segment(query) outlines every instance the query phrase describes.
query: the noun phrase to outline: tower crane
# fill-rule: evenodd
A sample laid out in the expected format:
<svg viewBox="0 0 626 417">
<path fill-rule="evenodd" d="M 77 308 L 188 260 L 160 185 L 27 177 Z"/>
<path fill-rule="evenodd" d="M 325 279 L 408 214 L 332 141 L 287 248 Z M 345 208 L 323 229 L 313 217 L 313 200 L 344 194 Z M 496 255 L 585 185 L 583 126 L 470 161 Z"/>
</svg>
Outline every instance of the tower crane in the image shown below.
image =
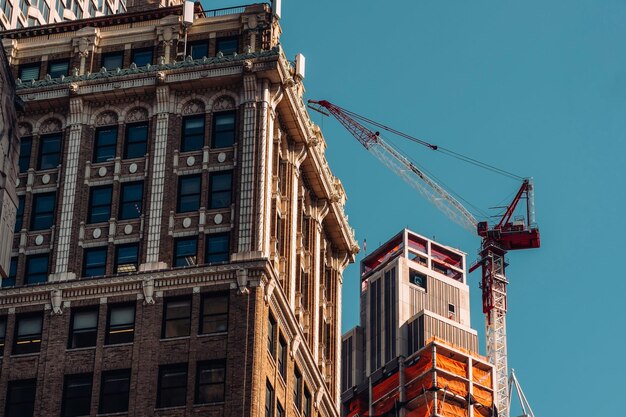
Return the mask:
<svg viewBox="0 0 626 417">
<path fill-rule="evenodd" d="M 509 393 L 507 355 L 506 323 L 507 301 L 506 255 L 509 250 L 540 248 L 540 236 L 538 227 L 535 223 L 533 181 L 525 178 L 515 196 L 497 223 L 491 225 L 486 221 L 478 221 L 455 197 L 417 166 L 407 157 L 383 140 L 379 133 L 366 128 L 362 123 L 370 124 L 387 131 L 418 143 L 435 151 L 439 150 L 468 161 L 496 171 L 505 172 L 496 168 L 421 140 L 369 119 L 324 100 L 309 100 L 309 107 L 325 115 L 331 114 L 373 155 L 420 193 L 452 220 L 482 238 L 478 261 L 469 269 L 470 274 L 480 266 L 482 270 L 481 284 L 483 312 L 485 316 L 487 357 L 494 366 L 495 378 L 495 402 L 499 417 L 509 417 L 510 398 Z M 518 205 L 523 199 L 526 203 L 526 215 L 522 218 L 513 217 Z"/>
</svg>

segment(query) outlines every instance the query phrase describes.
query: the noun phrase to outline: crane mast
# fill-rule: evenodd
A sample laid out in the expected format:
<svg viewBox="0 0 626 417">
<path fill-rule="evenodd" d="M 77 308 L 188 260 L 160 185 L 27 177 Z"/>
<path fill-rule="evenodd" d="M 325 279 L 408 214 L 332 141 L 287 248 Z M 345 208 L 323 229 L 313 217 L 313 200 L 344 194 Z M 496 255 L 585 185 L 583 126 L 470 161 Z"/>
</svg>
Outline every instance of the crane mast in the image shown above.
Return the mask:
<svg viewBox="0 0 626 417">
<path fill-rule="evenodd" d="M 499 417 L 509 417 L 510 397 L 509 393 L 506 321 L 507 303 L 506 254 L 508 250 L 535 248 L 540 246 L 539 231 L 534 221 L 534 193 L 532 180 L 525 179 L 513 200 L 498 223 L 492 227 L 485 221 L 478 222 L 470 212 L 454 197 L 407 158 L 381 138 L 378 132 L 374 132 L 359 123 L 355 118 L 366 119 L 325 100 L 317 101 L 309 100 L 309 107 L 324 114 L 324 108 L 331 114 L 373 155 L 426 198 L 453 221 L 468 230 L 477 233 L 482 239 L 480 258 L 470 269 L 470 273 L 480 266 L 482 270 L 481 288 L 482 292 L 483 310 L 485 316 L 487 356 L 494 366 L 495 378 L 495 402 Z M 526 215 L 524 219 L 511 220 L 521 199 L 526 201 Z M 376 124 L 384 129 L 411 139 L 433 150 L 438 150 L 437 146 L 408 136 L 385 126 Z"/>
</svg>

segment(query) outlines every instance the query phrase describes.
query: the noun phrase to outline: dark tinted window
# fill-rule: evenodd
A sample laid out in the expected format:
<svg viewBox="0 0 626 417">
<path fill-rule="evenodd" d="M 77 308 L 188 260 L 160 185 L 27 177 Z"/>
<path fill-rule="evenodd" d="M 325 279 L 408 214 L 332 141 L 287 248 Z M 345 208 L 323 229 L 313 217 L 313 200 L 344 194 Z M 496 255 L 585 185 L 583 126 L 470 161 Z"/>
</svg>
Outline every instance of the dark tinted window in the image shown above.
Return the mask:
<svg viewBox="0 0 626 417">
<path fill-rule="evenodd" d="M 27 171 L 29 167 L 32 147 L 32 137 L 25 137 L 20 139 L 20 145 L 19 168 L 19 172 L 21 173 Z"/>
<path fill-rule="evenodd" d="M 98 307 L 93 308 L 73 310 L 71 320 L 68 348 L 78 348 L 95 346 L 97 338 L 98 316 Z"/>
<path fill-rule="evenodd" d="M 179 177 L 178 185 L 178 189 L 177 212 L 184 212 L 197 211 L 200 206 L 201 175 L 192 175 L 186 176 Z"/>
<path fill-rule="evenodd" d="M 124 159 L 144 157 L 147 152 L 148 126 L 148 122 L 146 122 L 129 125 L 126 126 L 126 137 L 124 153 Z"/>
<path fill-rule="evenodd" d="M 51 61 L 48 65 L 48 74 L 53 78 L 58 78 L 62 76 L 69 76 L 69 60 L 59 60 L 57 61 Z"/>
<path fill-rule="evenodd" d="M 34 413 L 34 409 L 36 389 L 36 380 L 32 379 L 33 380 L 25 380 L 9 381 L 8 385 L 5 412 L 5 417 L 32 417 Z"/>
<path fill-rule="evenodd" d="M 38 255 L 30 255 L 26 257 L 26 264 L 24 276 L 24 284 L 28 285 L 29 284 L 45 283 L 48 279 L 48 274 L 49 254 L 42 254 Z"/>
<path fill-rule="evenodd" d="M 208 42 L 205 40 L 201 41 L 189 43 L 189 48 L 188 55 L 192 56 L 193 59 L 201 59 L 204 57 L 208 57 Z"/>
<path fill-rule="evenodd" d="M 191 298 L 178 298 L 165 300 L 164 307 L 164 313 L 162 337 L 167 338 L 174 337 L 189 336 L 190 332 L 191 302 Z"/>
<path fill-rule="evenodd" d="M 269 315 L 268 324 L 268 343 L 267 347 L 273 357 L 275 355 L 275 351 L 276 329 L 276 322 L 272 315 Z"/>
<path fill-rule="evenodd" d="M 60 162 L 61 140 L 62 135 L 59 133 L 57 134 L 41 136 L 40 141 L 38 164 L 37 169 L 42 170 L 56 168 Z"/>
<path fill-rule="evenodd" d="M 232 171 L 226 171 L 222 172 L 215 172 L 210 175 L 210 189 L 209 208 L 212 209 L 229 207 L 231 203 L 232 187 Z"/>
<path fill-rule="evenodd" d="M 16 216 L 16 220 L 14 232 L 18 232 L 22 229 L 23 225 L 24 208 L 25 204 L 25 197 L 24 195 L 20 195 L 19 197 L 18 195 L 18 204 Z"/>
<path fill-rule="evenodd" d="M 274 400 L 274 390 L 269 381 L 267 381 L 266 384 L 265 408 L 265 417 L 273 417 L 274 405 L 273 406 Z"/>
<path fill-rule="evenodd" d="M 88 416 L 90 412 L 93 374 L 80 374 L 78 375 L 66 375 L 64 379 L 64 384 L 62 404 L 62 411 L 61 415 L 64 417 Z"/>
<path fill-rule="evenodd" d="M 217 39 L 216 44 L 216 52 L 221 52 L 225 55 L 232 55 L 238 52 L 238 39 L 235 37 L 229 37 L 227 38 L 223 38 Z"/>
<path fill-rule="evenodd" d="M 120 245 L 116 246 L 115 267 L 115 273 L 127 273 L 136 272 L 138 268 L 138 244 L 129 244 L 127 245 Z"/>
<path fill-rule="evenodd" d="M 39 80 L 40 63 L 21 65 L 19 68 L 19 77 L 22 82 L 28 82 L 34 80 Z"/>
<path fill-rule="evenodd" d="M 17 316 L 15 330 L 15 339 L 13 345 L 13 354 L 23 354 L 39 352 L 41 343 L 42 331 L 42 314 L 28 314 L 26 315 Z"/>
<path fill-rule="evenodd" d="M 128 370 L 121 370 L 102 372 L 102 379 L 99 406 L 99 413 L 102 414 L 107 413 L 124 412 L 128 410 L 128 405 L 130 381 L 130 369 Z"/>
<path fill-rule="evenodd" d="M 311 415 L 311 405 L 312 405 L 310 392 L 305 387 L 304 395 L 303 416 L 304 417 L 310 417 Z"/>
<path fill-rule="evenodd" d="M 10 265 L 9 270 L 8 277 L 4 279 L 2 279 L 2 288 L 11 287 L 15 286 L 16 284 L 17 267 L 18 259 L 17 257 L 12 257 L 10 261 Z"/>
<path fill-rule="evenodd" d="M 175 240 L 174 261 L 174 267 L 189 266 L 196 265 L 197 253 L 197 237 L 194 237 L 188 238 L 180 238 Z"/>
<path fill-rule="evenodd" d="M 88 223 L 108 222 L 111 216 L 112 186 L 108 185 L 107 186 L 95 187 L 91 188 L 89 206 Z"/>
<path fill-rule="evenodd" d="M 293 396 L 293 400 L 295 405 L 298 410 L 301 410 L 302 402 L 302 378 L 301 374 L 296 367 L 294 370 L 294 375 Z"/>
<path fill-rule="evenodd" d="M 107 325 L 106 344 L 111 344 L 128 343 L 133 342 L 134 338 L 135 316 L 135 305 L 129 304 L 131 305 L 109 305 Z"/>
<path fill-rule="evenodd" d="M 202 300 L 202 315 L 200 333 L 205 334 L 209 333 L 226 332 L 228 329 L 228 312 L 229 302 L 228 293 L 209 294 L 204 294 Z"/>
<path fill-rule="evenodd" d="M 104 162 L 115 158 L 117 139 L 117 126 L 108 126 L 108 127 L 97 128 L 95 135 L 94 148 L 93 162 L 97 163 L 100 162 Z"/>
<path fill-rule="evenodd" d="M 176 364 L 176 365 L 159 366 L 159 375 L 157 401 L 157 407 L 169 407 L 185 405 L 186 401 L 187 373 L 187 364 Z"/>
<path fill-rule="evenodd" d="M 123 51 L 118 51 L 114 52 L 108 53 L 102 55 L 102 64 L 101 66 L 105 68 L 109 71 L 115 70 L 123 67 Z"/>
<path fill-rule="evenodd" d="M 119 213 L 119 219 L 121 220 L 139 218 L 142 212 L 143 188 L 143 182 L 134 182 L 130 183 L 123 183 L 121 187 Z"/>
<path fill-rule="evenodd" d="M 233 111 L 214 113 L 213 121 L 212 142 L 212 147 L 215 148 L 227 147 L 232 146 L 235 140 L 235 112 Z"/>
<path fill-rule="evenodd" d="M 286 380 L 286 376 L 287 354 L 287 346 L 285 340 L 280 336 L 279 340 L 277 356 L 278 365 L 278 369 L 281 376 Z"/>
<path fill-rule="evenodd" d="M 225 375 L 225 361 L 219 360 L 220 361 L 199 362 L 197 366 L 196 379 L 196 384 L 195 403 L 199 404 L 223 402 L 224 401 Z"/>
<path fill-rule="evenodd" d="M 204 115 L 199 115 L 197 116 L 190 116 L 183 119 L 181 146 L 181 152 L 200 150 L 204 145 L 204 137 L 205 119 Z"/>
<path fill-rule="evenodd" d="M 83 265 L 83 269 L 82 276 L 87 277 L 102 276 L 106 275 L 106 268 L 107 252 L 108 248 L 105 246 L 100 247 L 88 248 L 84 250 Z"/>
<path fill-rule="evenodd" d="M 206 247 L 205 262 L 210 264 L 228 262 L 230 253 L 230 237 L 229 233 L 221 233 L 217 234 L 211 234 L 206 236 Z"/>
<path fill-rule="evenodd" d="M 3 356 L 4 352 L 4 348 L 6 339 L 6 327 L 7 321 L 6 316 L 4 317 L 0 317 L 0 356 Z"/>
<path fill-rule="evenodd" d="M 33 197 L 33 204 L 30 230 L 42 230 L 51 228 L 54 222 L 54 214 L 56 198 L 55 193 L 45 193 L 43 194 L 35 194 Z"/>
<path fill-rule="evenodd" d="M 153 63 L 153 52 L 151 48 L 146 48 L 142 49 L 133 50 L 132 53 L 131 62 L 135 63 L 139 67 L 145 66 L 145 65 Z"/>
</svg>

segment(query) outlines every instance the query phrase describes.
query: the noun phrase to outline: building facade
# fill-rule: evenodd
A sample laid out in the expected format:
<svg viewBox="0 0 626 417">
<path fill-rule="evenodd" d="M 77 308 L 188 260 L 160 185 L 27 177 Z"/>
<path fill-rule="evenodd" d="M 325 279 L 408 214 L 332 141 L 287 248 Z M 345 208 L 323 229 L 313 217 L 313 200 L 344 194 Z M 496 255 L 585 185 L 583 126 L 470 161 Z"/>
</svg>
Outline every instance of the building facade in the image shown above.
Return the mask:
<svg viewBox="0 0 626 417">
<path fill-rule="evenodd" d="M 277 16 L 266 3 L 209 13 L 196 6 L 193 25 L 183 25 L 182 5 L 5 32 L 2 37 L 26 108 L 17 125 L 21 138 L 17 192 L 19 203 L 11 261 L 11 273 L 0 289 L 0 402 L 4 416 L 76 416 L 115 413 L 131 416 L 338 416 L 342 271 L 359 250 L 344 212 L 345 194 L 339 180 L 332 175 L 324 156 L 325 142 L 319 129 L 310 121 L 302 100 L 304 69 L 289 62 L 278 44 L 281 32 Z"/>
<path fill-rule="evenodd" d="M 342 415 L 352 417 L 358 415 L 424 417 L 440 416 L 455 417 L 492 416 L 493 400 L 493 369 L 486 359 L 478 354 L 477 332 L 470 325 L 469 289 L 466 279 L 466 255 L 462 252 L 405 229 L 362 260 L 361 266 L 360 324 L 342 337 Z"/>
<path fill-rule="evenodd" d="M 17 211 L 18 201 L 15 189 L 18 170 L 19 139 L 17 133 L 17 125 L 16 106 L 19 106 L 19 100 L 15 92 L 15 83 L 4 50 L 0 47 L 0 278 L 6 278 L 9 274 L 13 229 Z"/>
</svg>

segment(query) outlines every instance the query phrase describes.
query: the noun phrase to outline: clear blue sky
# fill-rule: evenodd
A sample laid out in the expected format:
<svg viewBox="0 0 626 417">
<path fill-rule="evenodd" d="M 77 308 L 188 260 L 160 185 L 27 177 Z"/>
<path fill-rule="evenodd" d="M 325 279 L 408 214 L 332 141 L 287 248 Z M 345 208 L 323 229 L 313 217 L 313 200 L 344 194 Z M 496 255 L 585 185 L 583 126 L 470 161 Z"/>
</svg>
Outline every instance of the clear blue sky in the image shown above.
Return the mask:
<svg viewBox="0 0 626 417">
<path fill-rule="evenodd" d="M 626 163 L 626 4 L 625 0 L 423 1 L 376 2 L 368 0 L 283 1 L 282 42 L 289 58 L 301 51 L 307 58 L 306 98 L 326 99 L 388 125 L 535 180 L 537 218 L 542 234 L 542 249 L 509 253 L 509 303 L 508 326 L 509 366 L 514 367 L 537 416 L 582 416 L 625 415 L 620 399 L 625 373 L 624 346 L 626 274 L 616 262 L 624 256 L 626 228 L 624 218 Z M 473 260 L 480 240 L 451 222 L 366 152 L 336 121 L 312 114 L 313 119 L 322 126 L 328 144 L 327 157 L 335 174 L 342 180 L 348 196 L 347 211 L 360 243 L 366 237 L 370 251 L 405 226 L 465 251 Z M 518 184 L 407 143 L 403 146 L 408 153 L 465 198 L 484 209 L 498 204 L 516 190 Z M 343 327 L 346 331 L 358 322 L 358 272 L 355 264 L 345 271 Z M 470 276 L 473 327 L 477 328 L 484 348 L 484 329 L 477 274 Z M 241 4 L 237 1 L 206 2 L 209 8 Z"/>
</svg>

